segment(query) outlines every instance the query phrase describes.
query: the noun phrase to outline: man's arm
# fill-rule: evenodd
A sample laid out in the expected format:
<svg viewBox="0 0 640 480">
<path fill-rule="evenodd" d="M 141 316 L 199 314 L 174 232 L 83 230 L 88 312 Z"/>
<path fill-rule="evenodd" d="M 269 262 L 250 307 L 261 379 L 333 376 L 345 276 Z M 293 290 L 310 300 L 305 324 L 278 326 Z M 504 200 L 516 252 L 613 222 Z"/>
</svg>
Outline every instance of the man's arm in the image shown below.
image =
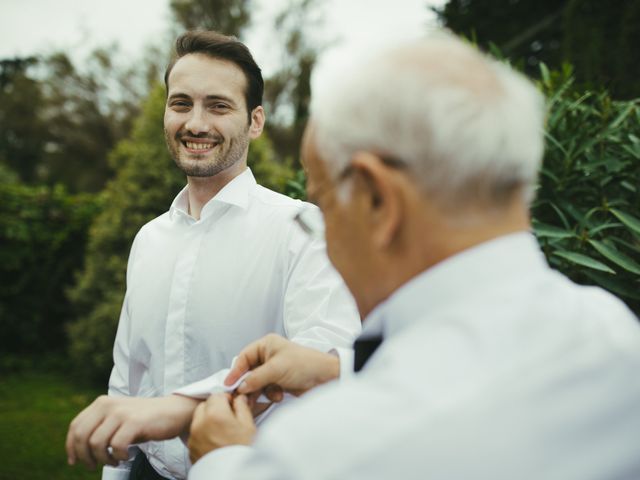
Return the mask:
<svg viewBox="0 0 640 480">
<path fill-rule="evenodd" d="M 292 224 L 289 234 L 287 270 L 287 275 L 283 301 L 283 319 L 285 336 L 301 345 L 325 352 L 337 347 L 351 347 L 355 338 L 360 334 L 361 328 L 360 317 L 354 300 L 340 276 L 327 257 L 325 241 L 311 238 L 296 225 Z M 313 205 L 305 204 L 304 208 L 317 209 Z"/>
<path fill-rule="evenodd" d="M 272 401 L 280 401 L 284 392 L 299 396 L 316 386 L 337 378 L 340 373 L 340 360 L 336 355 L 319 352 L 313 349 L 301 346 L 291 341 L 274 334 L 269 334 L 244 348 L 239 354 L 233 367 L 225 380 L 225 385 L 232 385 L 244 374 L 251 370 L 251 374 L 238 386 L 237 392 L 241 394 L 249 394 L 259 392 L 263 390 Z"/>
<path fill-rule="evenodd" d="M 186 431 L 199 400 L 177 395 L 153 398 L 119 397 L 102 395 L 73 419 L 70 425 L 65 444 L 69 465 L 81 462 L 94 469 L 97 464 L 115 465 L 120 461 L 127 460 L 129 445 L 150 440 L 160 440 L 172 438 Z"/>
</svg>

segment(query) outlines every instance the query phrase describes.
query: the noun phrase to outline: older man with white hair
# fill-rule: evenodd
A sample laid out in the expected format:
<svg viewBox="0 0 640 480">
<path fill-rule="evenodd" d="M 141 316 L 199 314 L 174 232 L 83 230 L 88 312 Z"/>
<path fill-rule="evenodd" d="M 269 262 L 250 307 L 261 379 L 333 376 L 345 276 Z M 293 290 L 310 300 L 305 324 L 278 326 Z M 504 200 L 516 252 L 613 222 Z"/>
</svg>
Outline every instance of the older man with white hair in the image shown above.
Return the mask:
<svg viewBox="0 0 640 480">
<path fill-rule="evenodd" d="M 505 65 L 492 60 L 453 36 L 442 35 L 391 49 L 328 80 L 314 94 L 312 115 L 303 150 L 309 180 L 307 193 L 323 210 L 329 256 L 353 293 L 364 320 L 363 336 L 354 345 L 356 375 L 348 375 L 347 351 L 338 357 L 305 349 L 272 334 L 243 350 L 227 382 L 253 369 L 237 391 L 243 395 L 270 386 L 271 396 L 280 396 L 274 386 L 297 395 L 340 375 L 340 381 L 319 387 L 272 418 L 256 436 L 245 396 L 214 396 L 197 408 L 191 430 L 192 480 L 212 478 L 239 479 L 552 479 L 640 479 L 640 331 L 635 317 L 620 300 L 598 288 L 579 286 L 549 268 L 530 230 L 528 207 L 543 153 L 543 99 L 531 83 Z"/>
</svg>

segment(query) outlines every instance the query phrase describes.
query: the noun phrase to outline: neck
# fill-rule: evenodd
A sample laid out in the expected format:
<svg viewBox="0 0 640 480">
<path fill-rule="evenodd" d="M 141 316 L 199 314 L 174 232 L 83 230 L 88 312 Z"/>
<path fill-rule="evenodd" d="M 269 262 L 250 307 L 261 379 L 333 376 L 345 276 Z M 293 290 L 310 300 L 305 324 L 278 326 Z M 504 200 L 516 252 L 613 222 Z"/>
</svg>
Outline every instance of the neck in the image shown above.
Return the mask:
<svg viewBox="0 0 640 480">
<path fill-rule="evenodd" d="M 382 301 L 411 279 L 439 263 L 479 244 L 510 234 L 530 230 L 528 208 L 521 202 L 514 202 L 504 211 L 474 217 L 473 221 L 455 223 L 448 215 L 421 214 L 431 209 L 427 206 L 421 206 L 421 213 L 412 216 L 411 220 L 405 223 L 394 243 L 388 250 L 381 267 L 385 273 L 372 291 L 367 303 L 360 311 L 364 317 Z"/>
<path fill-rule="evenodd" d="M 239 175 L 247 168 L 246 163 L 242 162 L 238 163 L 210 177 L 187 177 L 188 188 L 189 214 L 198 221 L 200 218 L 202 208 L 213 198 L 230 182 Z"/>
<path fill-rule="evenodd" d="M 496 238 L 518 232 L 529 231 L 530 227 L 529 213 L 526 205 L 520 201 L 514 201 L 504 210 L 486 213 L 463 219 L 458 222 L 452 221 L 448 217 L 436 219 L 435 224 L 427 226 L 428 230 L 423 233 L 427 241 L 423 243 L 422 257 L 424 269 L 425 270 L 463 251 Z M 431 235 L 426 232 L 439 232 L 439 234 Z"/>
</svg>

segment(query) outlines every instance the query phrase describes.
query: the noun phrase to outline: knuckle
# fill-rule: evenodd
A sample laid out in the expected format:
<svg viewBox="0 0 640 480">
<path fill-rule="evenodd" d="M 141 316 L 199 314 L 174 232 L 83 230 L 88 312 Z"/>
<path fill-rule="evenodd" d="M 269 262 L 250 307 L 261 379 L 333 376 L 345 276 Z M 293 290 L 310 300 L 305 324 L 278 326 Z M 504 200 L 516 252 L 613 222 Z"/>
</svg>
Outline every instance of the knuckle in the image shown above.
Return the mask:
<svg viewBox="0 0 640 480">
<path fill-rule="evenodd" d="M 98 406 L 104 406 L 110 403 L 110 398 L 106 395 L 99 395 L 94 402 L 95 405 Z"/>
<path fill-rule="evenodd" d="M 269 333 L 271 334 L 268 334 L 265 340 L 268 342 L 266 343 L 275 344 L 276 344 L 280 342 L 281 341 L 281 337 L 278 335 L 274 333 Z"/>
<path fill-rule="evenodd" d="M 102 441 L 93 437 L 91 438 L 90 438 L 88 442 L 90 447 L 95 450 L 101 448 L 102 444 Z"/>
</svg>

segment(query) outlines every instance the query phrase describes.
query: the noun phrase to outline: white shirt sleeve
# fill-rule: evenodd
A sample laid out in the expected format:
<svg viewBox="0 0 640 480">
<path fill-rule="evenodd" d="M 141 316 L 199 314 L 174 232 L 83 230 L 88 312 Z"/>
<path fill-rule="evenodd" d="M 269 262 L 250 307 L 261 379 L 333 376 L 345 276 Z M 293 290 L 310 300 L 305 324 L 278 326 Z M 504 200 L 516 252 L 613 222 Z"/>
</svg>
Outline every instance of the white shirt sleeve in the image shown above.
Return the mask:
<svg viewBox="0 0 640 480">
<path fill-rule="evenodd" d="M 242 446 L 230 446 L 212 452 L 202 457 L 189 471 L 189 480 L 233 479 L 244 479 L 249 480 L 253 479 L 268 480 L 286 480 L 291 478 L 283 470 L 273 459 L 262 458 L 262 462 L 252 447 Z"/>
<path fill-rule="evenodd" d="M 113 354 L 114 365 L 109 379 L 108 390 L 108 394 L 112 396 L 130 396 L 129 383 L 129 360 L 130 356 L 129 345 L 129 339 L 130 321 L 128 303 L 128 293 L 126 293 L 123 303 L 120 316 L 114 345 Z M 127 480 L 130 472 L 131 462 L 121 462 L 118 466 L 114 467 L 105 465 L 102 470 L 102 480 Z M 130 253 L 127 270 L 127 285 L 129 285 L 129 280 L 138 236 L 136 236 Z"/>
<path fill-rule="evenodd" d="M 340 276 L 328 259 L 324 241 L 311 238 L 295 224 L 291 231 L 289 271 L 284 299 L 284 327 L 287 338 L 301 345 L 325 352 L 335 347 L 351 347 L 355 338 L 359 335 L 361 328 L 360 317 L 354 300 Z"/>
<path fill-rule="evenodd" d="M 351 378 L 354 374 L 354 350 L 351 348 L 347 348 L 337 347 L 328 352 L 336 355 L 339 359 L 340 365 L 339 381 L 343 381 Z"/>
</svg>

